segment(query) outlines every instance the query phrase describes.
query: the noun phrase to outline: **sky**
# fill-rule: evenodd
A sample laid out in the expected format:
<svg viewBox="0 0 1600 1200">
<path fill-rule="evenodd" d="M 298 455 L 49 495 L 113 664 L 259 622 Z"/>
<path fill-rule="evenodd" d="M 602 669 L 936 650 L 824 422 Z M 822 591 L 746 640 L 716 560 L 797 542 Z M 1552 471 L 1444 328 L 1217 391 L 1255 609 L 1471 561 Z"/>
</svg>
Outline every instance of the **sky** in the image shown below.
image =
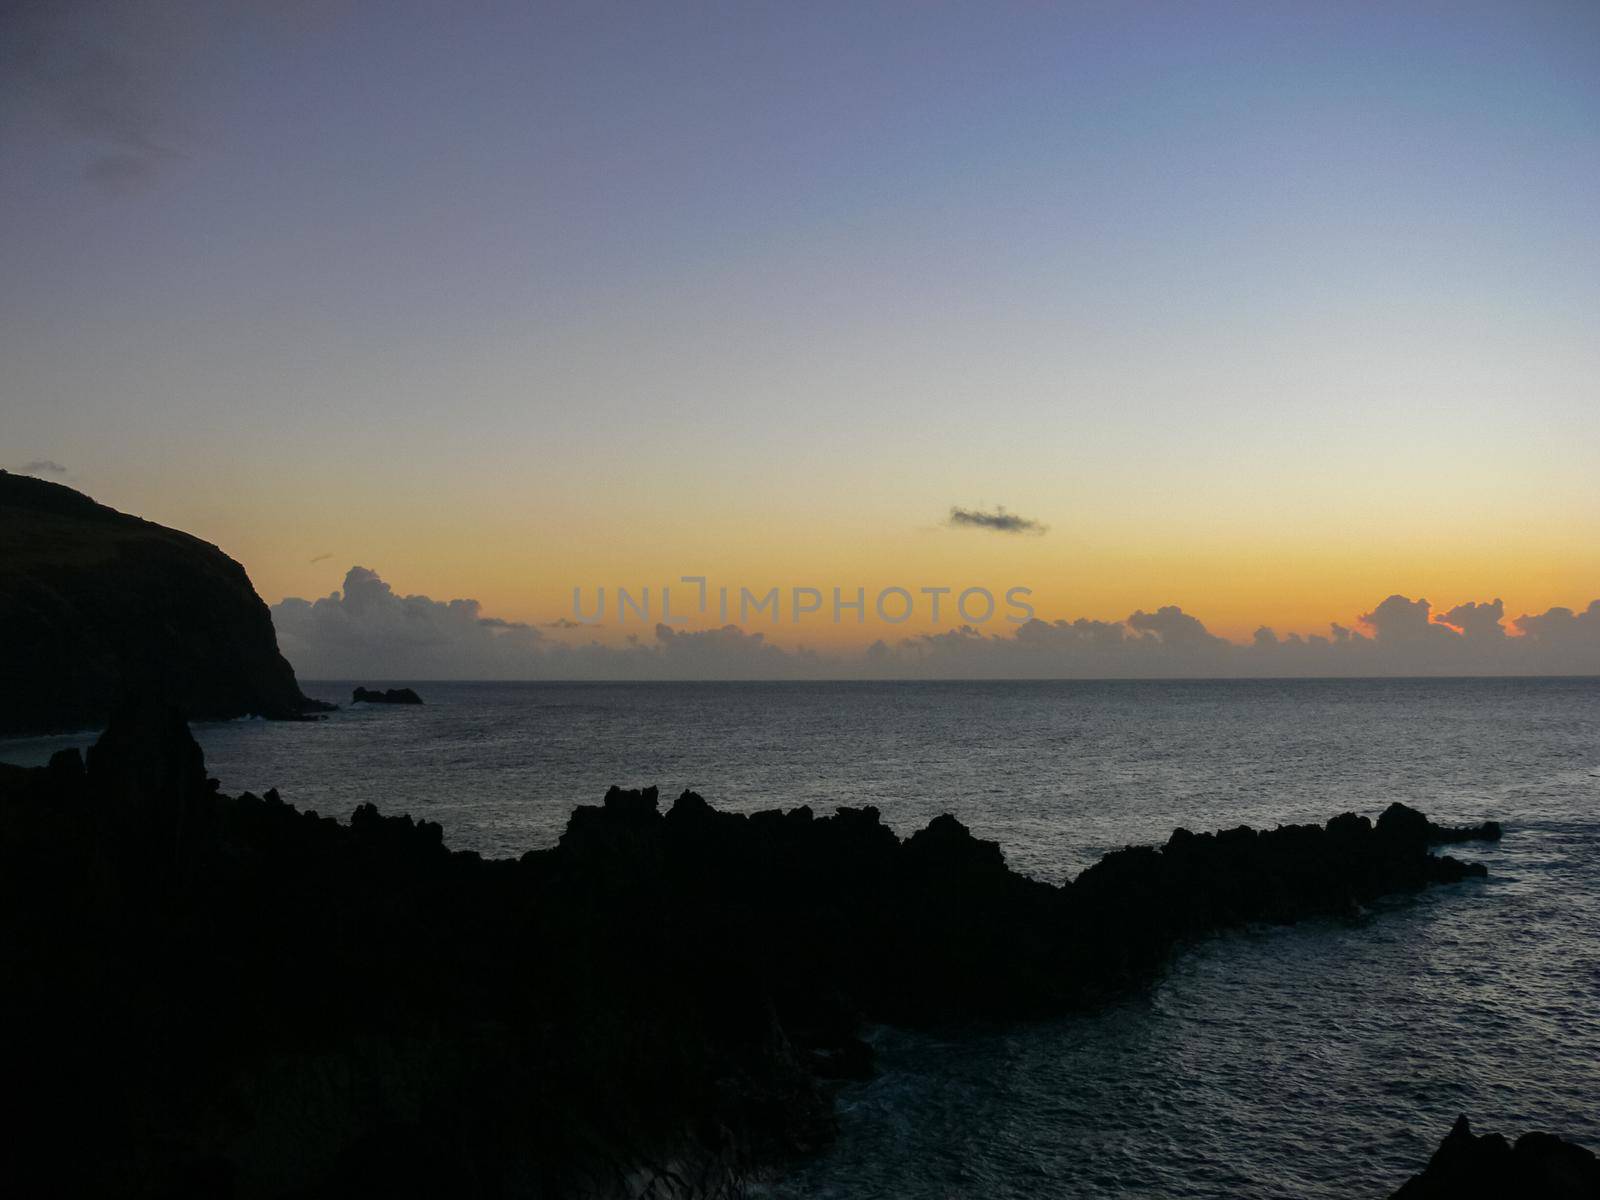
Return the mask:
<svg viewBox="0 0 1600 1200">
<path fill-rule="evenodd" d="M 244 564 L 267 601 L 345 599 L 355 566 L 406 596 L 474 599 L 477 614 L 572 649 L 664 652 L 652 619 L 567 630 L 574 598 L 706 577 L 710 587 L 906 590 L 1026 587 L 1038 620 L 1127 622 L 1174 607 L 1248 652 L 1260 629 L 1334 638 L 1393 595 L 1432 602 L 1428 617 L 1499 600 L 1513 641 L 1517 615 L 1588 608 L 1600 579 L 1600 6 L 1589 3 L 604 4 L 25 0 L 0 7 L 0 459 L 216 543 Z M 760 625 L 765 651 L 848 655 L 955 631 L 920 604 L 908 623 L 814 619 Z M 978 636 L 1015 637 L 999 615 Z M 711 610 L 681 632 L 721 627 Z"/>
</svg>

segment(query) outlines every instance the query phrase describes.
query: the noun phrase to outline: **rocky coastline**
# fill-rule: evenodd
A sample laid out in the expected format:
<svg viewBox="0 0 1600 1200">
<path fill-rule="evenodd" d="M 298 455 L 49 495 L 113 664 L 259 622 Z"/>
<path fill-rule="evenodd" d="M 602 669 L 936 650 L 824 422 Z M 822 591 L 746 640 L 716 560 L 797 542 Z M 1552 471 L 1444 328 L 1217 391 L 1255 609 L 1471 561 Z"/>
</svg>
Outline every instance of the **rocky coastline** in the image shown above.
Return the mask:
<svg viewBox="0 0 1600 1200">
<path fill-rule="evenodd" d="M 1460 1116 L 1425 1168 L 1394 1193 L 1392 1200 L 1595 1200 L 1600 1196 L 1600 1158 L 1585 1148 L 1546 1133 L 1528 1132 L 1512 1143 L 1500 1134 L 1475 1135 L 1466 1116 Z"/>
<path fill-rule="evenodd" d="M 41 769 L 0 768 L 0 881 L 8 978 L 5 1050 L 26 1115 L 8 1181 L 31 1190 L 129 1195 L 733 1196 L 754 1173 L 825 1146 L 833 1132 L 831 1081 L 870 1073 L 872 1052 L 858 1036 L 866 1021 L 918 1025 L 1027 1018 L 1076 1011 L 1151 980 L 1183 941 L 1244 924 L 1343 914 L 1382 895 L 1484 875 L 1484 867 L 1429 853 L 1429 843 L 1463 837 L 1396 803 L 1375 822 L 1347 813 L 1323 825 L 1173 834 L 1164 846 L 1118 850 L 1059 888 L 1012 873 L 999 850 L 946 814 L 902 840 L 869 807 L 729 814 L 688 791 L 664 810 L 655 791 L 609 791 L 601 805 L 577 807 L 558 846 L 502 861 L 447 849 L 440 826 L 362 806 L 346 824 L 264 796 L 222 794 L 178 712 L 147 705 L 121 711 L 86 758 L 65 751 Z"/>
</svg>

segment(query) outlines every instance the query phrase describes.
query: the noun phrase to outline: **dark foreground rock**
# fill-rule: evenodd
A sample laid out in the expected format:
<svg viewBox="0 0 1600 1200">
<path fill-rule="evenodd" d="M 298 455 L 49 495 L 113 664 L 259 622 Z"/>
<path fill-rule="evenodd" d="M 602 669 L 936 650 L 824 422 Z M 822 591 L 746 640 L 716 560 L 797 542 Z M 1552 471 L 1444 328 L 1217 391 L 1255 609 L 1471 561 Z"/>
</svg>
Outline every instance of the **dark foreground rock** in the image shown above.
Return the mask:
<svg viewBox="0 0 1600 1200">
<path fill-rule="evenodd" d="M 921 1024 L 1064 1013 L 1150 979 L 1182 940 L 1245 922 L 1340 914 L 1387 893 L 1483 874 L 1483 868 L 1428 854 L 1426 818 L 1395 804 L 1375 823 L 1349 813 L 1321 826 L 1174 834 L 1164 847 L 1120 850 L 1060 888 L 1011 873 L 998 849 L 946 815 L 902 840 L 870 808 L 727 814 L 686 792 L 663 813 L 655 791 L 609 791 L 602 806 L 577 808 L 558 846 L 500 862 L 445 848 L 440 826 L 359 807 L 348 824 L 296 810 L 276 796 L 222 795 L 177 713 L 145 709 L 118 717 L 86 760 L 68 751 L 41 769 L 0 768 L 0 1040 L 10 1149 L 0 1162 L 5 1195 L 274 1196 L 715 1196 L 735 1194 L 754 1171 L 821 1147 L 833 1133 L 829 1080 L 869 1074 L 871 1053 L 857 1035 L 864 1021 Z"/>
<path fill-rule="evenodd" d="M 1426 1169 L 1394 1193 L 1393 1200 L 1600 1200 L 1600 1160 L 1589 1150 L 1546 1133 L 1528 1132 L 1511 1144 L 1500 1134 L 1474 1135 L 1464 1114 L 1434 1153 Z"/>
<path fill-rule="evenodd" d="M 329 707 L 302 696 L 289 663 L 280 655 L 268 608 L 255 593 L 243 568 L 215 547 L 190 536 L 116 511 L 62 485 L 0 471 L 0 689 L 0 735 L 102 727 L 115 703 L 126 697 L 152 697 L 179 704 L 191 717 L 223 719 L 249 715 L 288 719 Z"/>
<path fill-rule="evenodd" d="M 352 692 L 352 703 L 372 703 L 410 705 L 422 705 L 424 700 L 411 688 L 400 688 L 381 691 L 358 686 Z"/>
</svg>

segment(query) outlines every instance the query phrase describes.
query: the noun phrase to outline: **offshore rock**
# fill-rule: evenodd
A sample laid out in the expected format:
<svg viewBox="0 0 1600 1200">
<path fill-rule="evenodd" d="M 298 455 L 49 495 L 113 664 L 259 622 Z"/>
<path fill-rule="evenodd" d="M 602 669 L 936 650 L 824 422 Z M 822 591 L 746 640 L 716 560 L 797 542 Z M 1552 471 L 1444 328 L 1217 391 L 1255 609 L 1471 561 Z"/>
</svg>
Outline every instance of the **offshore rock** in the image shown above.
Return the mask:
<svg viewBox="0 0 1600 1200">
<path fill-rule="evenodd" d="M 411 688 L 399 688 L 380 691 L 357 686 L 352 693 L 352 703 L 368 703 L 410 705 L 422 705 L 424 700 Z"/>
<path fill-rule="evenodd" d="M 102 727 L 118 703 L 141 698 L 175 705 L 191 718 L 220 719 L 252 715 L 289 720 L 328 707 L 304 696 L 278 646 L 267 607 L 253 589 L 243 568 L 219 549 L 186 534 L 118 512 L 62 485 L 0 471 L 0 679 L 0 735 Z"/>
</svg>

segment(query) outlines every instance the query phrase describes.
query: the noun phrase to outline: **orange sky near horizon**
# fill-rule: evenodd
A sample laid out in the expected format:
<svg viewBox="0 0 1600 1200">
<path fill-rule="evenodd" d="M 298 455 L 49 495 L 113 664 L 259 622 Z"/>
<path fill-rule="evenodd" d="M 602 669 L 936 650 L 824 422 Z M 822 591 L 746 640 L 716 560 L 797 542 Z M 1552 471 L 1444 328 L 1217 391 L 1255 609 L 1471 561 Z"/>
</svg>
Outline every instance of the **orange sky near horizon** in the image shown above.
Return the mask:
<svg viewBox="0 0 1600 1200">
<path fill-rule="evenodd" d="M 631 633 L 649 640 L 659 607 L 648 621 L 615 622 L 615 589 L 649 590 L 657 607 L 662 583 L 673 586 L 674 608 L 689 629 L 717 626 L 716 588 L 730 588 L 730 622 L 738 625 L 738 588 L 781 590 L 782 620 L 756 615 L 742 627 L 785 645 L 838 650 L 953 628 L 954 592 L 943 598 L 944 619 L 935 626 L 922 586 L 987 587 L 998 607 L 984 632 L 1009 635 L 1004 591 L 1022 585 L 1039 619 L 1122 620 L 1135 610 L 1176 604 L 1220 636 L 1246 642 L 1261 624 L 1284 633 L 1327 633 L 1330 621 L 1357 628 L 1359 616 L 1393 593 L 1429 599 L 1437 614 L 1460 602 L 1504 599 L 1507 619 L 1559 605 L 1581 610 L 1600 593 L 1600 523 L 1581 520 L 1529 528 L 1514 514 L 1483 514 L 1465 532 L 1460 526 L 1388 528 L 1381 542 L 1361 529 L 1375 514 L 1347 508 L 1348 529 L 1310 538 L 1301 522 L 1265 511 L 1242 530 L 1209 529 L 1198 517 L 1157 532 L 1131 515 L 1122 525 L 1075 523 L 1036 505 L 1028 511 L 1049 526 L 1043 534 L 1007 534 L 948 527 L 944 511 L 900 512 L 901 528 L 868 529 L 859 512 L 706 512 L 691 521 L 693 536 L 677 533 L 682 517 L 666 510 L 641 513 L 637 520 L 592 514 L 593 526 L 578 531 L 560 513 L 547 521 L 489 504 L 468 505 L 468 517 L 418 495 L 384 494 L 376 481 L 339 496 L 252 496 L 248 488 L 186 496 L 130 478 L 124 488 L 87 488 L 99 499 L 213 540 L 244 564 L 269 604 L 291 595 L 313 599 L 336 591 L 352 564 L 375 569 L 398 593 L 479 600 L 486 615 L 541 625 L 572 616 L 574 586 L 592 613 L 596 587 L 606 587 L 610 612 L 602 627 L 553 636 L 614 641 Z M 896 585 L 914 593 L 913 616 L 900 625 L 882 622 L 872 610 L 877 592 Z M 849 600 L 858 586 L 867 592 L 867 620 L 831 621 L 831 588 L 838 586 Z M 791 621 L 791 588 L 815 587 L 823 593 L 823 611 Z M 711 599 L 706 616 L 692 611 L 697 589 L 680 576 L 706 575 Z"/>
</svg>

